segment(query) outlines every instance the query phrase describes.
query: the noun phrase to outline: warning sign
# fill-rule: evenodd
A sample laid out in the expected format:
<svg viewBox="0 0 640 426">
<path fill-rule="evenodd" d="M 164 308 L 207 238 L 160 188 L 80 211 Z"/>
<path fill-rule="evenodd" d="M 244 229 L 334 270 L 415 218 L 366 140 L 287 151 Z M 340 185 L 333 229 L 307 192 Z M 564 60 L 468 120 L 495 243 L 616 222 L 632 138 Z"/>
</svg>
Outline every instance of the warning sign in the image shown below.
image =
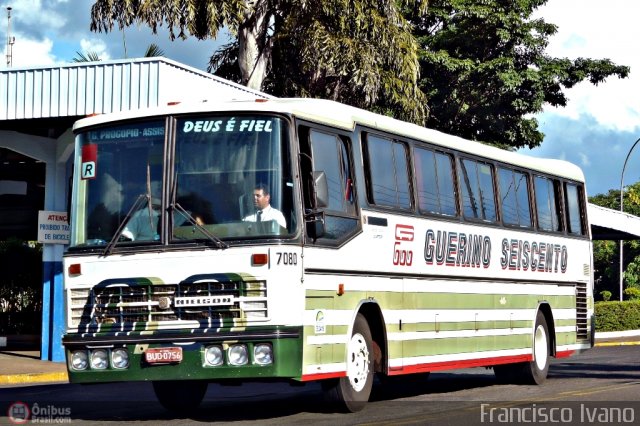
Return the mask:
<svg viewBox="0 0 640 426">
<path fill-rule="evenodd" d="M 46 211 L 39 211 L 38 222 L 38 242 L 46 244 L 68 244 L 70 239 L 70 231 L 68 221 L 68 216 L 66 212 Z"/>
</svg>

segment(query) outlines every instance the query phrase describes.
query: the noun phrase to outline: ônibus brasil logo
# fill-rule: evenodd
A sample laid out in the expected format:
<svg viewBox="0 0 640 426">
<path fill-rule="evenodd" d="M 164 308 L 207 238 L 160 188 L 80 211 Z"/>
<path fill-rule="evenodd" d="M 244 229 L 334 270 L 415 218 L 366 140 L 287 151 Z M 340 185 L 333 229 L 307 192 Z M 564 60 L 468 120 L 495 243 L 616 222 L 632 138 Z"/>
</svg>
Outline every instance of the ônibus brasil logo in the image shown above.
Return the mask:
<svg viewBox="0 0 640 426">
<path fill-rule="evenodd" d="M 30 410 L 28 405 L 22 402 L 17 401 L 13 403 L 9 406 L 7 414 L 10 421 L 15 424 L 24 424 L 28 422 L 30 417 Z"/>
</svg>

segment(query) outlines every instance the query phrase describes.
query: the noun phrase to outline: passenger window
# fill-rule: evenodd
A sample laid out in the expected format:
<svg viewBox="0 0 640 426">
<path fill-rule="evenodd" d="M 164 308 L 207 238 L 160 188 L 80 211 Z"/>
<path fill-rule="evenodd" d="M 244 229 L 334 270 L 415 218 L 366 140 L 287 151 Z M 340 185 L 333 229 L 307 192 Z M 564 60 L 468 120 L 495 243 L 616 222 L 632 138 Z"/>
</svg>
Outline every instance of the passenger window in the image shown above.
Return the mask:
<svg viewBox="0 0 640 426">
<path fill-rule="evenodd" d="M 369 202 L 376 205 L 407 209 L 411 207 L 410 189 L 408 173 L 407 155 L 405 145 L 399 142 L 373 135 L 368 135 L 366 143 L 369 181 L 367 191 Z"/>
<path fill-rule="evenodd" d="M 463 213 L 466 218 L 478 219 L 493 222 L 497 221 L 497 214 L 493 181 L 493 169 L 490 164 L 470 159 L 462 159 L 459 163 L 459 176 L 461 189 L 463 208 Z"/>
<path fill-rule="evenodd" d="M 538 229 L 545 231 L 560 232 L 563 230 L 560 215 L 560 208 L 558 194 L 558 190 L 559 186 L 557 181 L 544 177 L 536 176 L 534 180 L 536 204 L 537 215 L 538 219 Z"/>
<path fill-rule="evenodd" d="M 336 246 L 348 239 L 358 228 L 359 224 L 357 213 L 350 157 L 350 140 L 337 134 L 301 126 L 299 131 L 300 137 L 301 161 L 301 168 L 303 179 L 303 200 L 305 211 L 308 212 L 315 208 L 312 172 L 324 172 L 326 177 L 328 194 L 328 206 L 323 209 L 324 215 L 324 234 L 316 242 L 322 245 Z"/>
<path fill-rule="evenodd" d="M 582 188 L 574 184 L 566 183 L 565 186 L 565 199 L 568 229 L 568 232 L 573 235 L 584 235 L 585 228 L 583 222 L 583 215 L 581 214 L 582 198 Z"/>
<path fill-rule="evenodd" d="M 343 142 L 339 139 L 337 135 L 311 130 L 310 134 L 312 147 L 313 169 L 317 171 L 324 171 L 326 175 L 329 195 L 328 205 L 327 210 L 345 213 L 351 215 L 355 214 L 355 208 L 352 190 L 352 183 L 349 163 L 346 149 Z"/>
<path fill-rule="evenodd" d="M 525 173 L 501 167 L 499 169 L 500 196 L 502 208 L 502 219 L 505 224 L 516 225 L 522 227 L 532 227 L 532 220 L 530 208 L 528 184 L 528 177 Z"/>
<path fill-rule="evenodd" d="M 417 178 L 418 200 L 419 208 L 421 212 L 433 213 L 451 216 L 457 216 L 455 187 L 453 181 L 453 172 L 452 159 L 450 155 L 443 153 L 421 148 L 415 148 L 415 169 Z"/>
</svg>

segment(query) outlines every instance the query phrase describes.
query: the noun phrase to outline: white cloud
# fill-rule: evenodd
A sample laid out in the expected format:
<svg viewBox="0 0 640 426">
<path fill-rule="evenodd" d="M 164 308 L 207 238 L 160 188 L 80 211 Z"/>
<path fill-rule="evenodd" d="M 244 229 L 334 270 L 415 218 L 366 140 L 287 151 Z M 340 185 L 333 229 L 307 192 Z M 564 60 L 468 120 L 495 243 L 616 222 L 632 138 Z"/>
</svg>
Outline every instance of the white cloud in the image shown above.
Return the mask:
<svg viewBox="0 0 640 426">
<path fill-rule="evenodd" d="M 582 82 L 566 92 L 569 101 L 567 106 L 563 108 L 546 107 L 545 111 L 577 119 L 582 115 L 593 115 L 599 124 L 607 128 L 627 131 L 636 129 L 640 124 L 640 103 L 636 101 L 640 89 L 640 55 L 634 54 L 637 50 L 636 40 L 640 39 L 640 25 L 637 25 L 637 18 L 640 13 L 640 2 L 625 0 L 609 0 L 605 2 L 598 0 L 551 0 L 539 10 L 538 15 L 558 26 L 558 32 L 550 41 L 547 51 L 550 55 L 557 57 L 603 59 L 609 59 L 619 65 L 631 66 L 631 73 L 627 79 L 612 77 L 595 87 L 590 82 Z"/>
<path fill-rule="evenodd" d="M 33 28 L 44 29 L 51 31 L 64 27 L 67 23 L 66 16 L 57 10 L 60 3 L 66 2 L 57 0 L 47 0 L 44 2 L 41 0 L 11 0 L 7 6 L 12 6 L 12 18 L 15 23 Z"/>
<path fill-rule="evenodd" d="M 96 53 L 100 59 L 104 61 L 111 59 L 108 51 L 106 43 L 102 40 L 94 38 L 90 39 L 84 39 L 80 39 L 81 53 L 86 54 L 90 52 Z"/>
<path fill-rule="evenodd" d="M 27 67 L 48 66 L 57 64 L 59 62 L 53 53 L 52 50 L 54 44 L 53 41 L 47 38 L 41 41 L 32 40 L 25 37 L 17 36 L 12 51 L 12 66 L 18 68 Z"/>
<path fill-rule="evenodd" d="M 583 152 L 579 152 L 578 155 L 580 159 L 581 166 L 586 167 L 590 166 L 591 164 L 591 162 L 587 154 Z"/>
</svg>

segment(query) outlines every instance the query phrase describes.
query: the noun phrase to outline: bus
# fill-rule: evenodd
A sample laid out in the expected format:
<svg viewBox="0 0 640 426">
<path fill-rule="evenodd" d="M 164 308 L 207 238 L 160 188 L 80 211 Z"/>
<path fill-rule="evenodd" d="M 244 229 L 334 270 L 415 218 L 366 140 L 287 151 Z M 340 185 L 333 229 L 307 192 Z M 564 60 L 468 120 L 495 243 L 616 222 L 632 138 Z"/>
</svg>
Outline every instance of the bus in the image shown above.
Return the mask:
<svg viewBox="0 0 640 426">
<path fill-rule="evenodd" d="M 287 381 L 295 384 L 319 380 L 325 397 L 339 410 L 355 412 L 366 406 L 376 374 L 383 385 L 404 376 L 425 378 L 430 371 L 490 366 L 501 382 L 541 384 L 546 378 L 551 358 L 563 358 L 594 346 L 592 254 L 584 175 L 577 166 L 560 160 L 538 159 L 488 146 L 331 101 L 314 99 L 262 99 L 254 101 L 179 103 L 153 109 L 84 117 L 74 125 L 76 144 L 71 208 L 71 240 L 63 260 L 67 326 L 63 341 L 71 383 L 150 381 L 160 403 L 169 410 L 192 410 L 200 404 L 210 382 Z"/>
</svg>

